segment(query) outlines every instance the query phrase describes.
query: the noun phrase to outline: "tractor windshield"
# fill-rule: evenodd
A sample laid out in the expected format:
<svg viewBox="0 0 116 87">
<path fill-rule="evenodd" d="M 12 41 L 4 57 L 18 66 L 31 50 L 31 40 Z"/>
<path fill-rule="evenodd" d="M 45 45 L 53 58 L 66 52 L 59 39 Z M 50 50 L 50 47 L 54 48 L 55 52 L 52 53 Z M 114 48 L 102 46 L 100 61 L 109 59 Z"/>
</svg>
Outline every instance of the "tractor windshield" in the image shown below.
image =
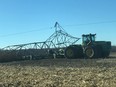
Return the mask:
<svg viewBox="0 0 116 87">
<path fill-rule="evenodd" d="M 83 45 L 87 45 L 88 43 L 95 42 L 95 35 L 97 34 L 90 34 L 84 35 L 83 33 L 82 38 L 83 42 L 82 40 L 83 44 Z"/>
<path fill-rule="evenodd" d="M 93 43 L 95 40 L 95 35 L 93 35 L 91 37 Z"/>
</svg>

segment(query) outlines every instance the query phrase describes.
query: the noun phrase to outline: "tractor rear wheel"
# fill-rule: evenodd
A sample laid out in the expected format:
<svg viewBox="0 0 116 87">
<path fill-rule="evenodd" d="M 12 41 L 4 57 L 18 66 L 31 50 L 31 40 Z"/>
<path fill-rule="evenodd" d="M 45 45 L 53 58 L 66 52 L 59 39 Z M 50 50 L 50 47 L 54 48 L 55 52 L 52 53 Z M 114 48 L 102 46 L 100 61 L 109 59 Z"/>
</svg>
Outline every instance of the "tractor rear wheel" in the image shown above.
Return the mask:
<svg viewBox="0 0 116 87">
<path fill-rule="evenodd" d="M 81 45 L 72 45 L 68 47 L 65 49 L 65 57 L 68 58 L 82 58 L 83 56 L 83 50 Z"/>
<path fill-rule="evenodd" d="M 65 53 L 65 57 L 68 58 L 74 58 L 75 56 L 74 55 L 74 51 L 72 47 L 68 47 L 67 49 L 66 47 Z"/>
</svg>

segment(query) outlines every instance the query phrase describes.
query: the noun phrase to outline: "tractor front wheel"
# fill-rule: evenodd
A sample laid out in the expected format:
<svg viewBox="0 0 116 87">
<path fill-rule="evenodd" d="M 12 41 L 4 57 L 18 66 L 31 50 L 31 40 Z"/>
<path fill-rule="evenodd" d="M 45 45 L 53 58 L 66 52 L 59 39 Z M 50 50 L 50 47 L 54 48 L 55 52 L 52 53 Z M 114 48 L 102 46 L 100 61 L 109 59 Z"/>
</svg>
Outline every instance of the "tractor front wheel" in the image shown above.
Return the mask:
<svg viewBox="0 0 116 87">
<path fill-rule="evenodd" d="M 85 50 L 85 56 L 88 58 L 93 58 L 95 55 L 95 50 L 91 47 L 86 47 Z"/>
</svg>

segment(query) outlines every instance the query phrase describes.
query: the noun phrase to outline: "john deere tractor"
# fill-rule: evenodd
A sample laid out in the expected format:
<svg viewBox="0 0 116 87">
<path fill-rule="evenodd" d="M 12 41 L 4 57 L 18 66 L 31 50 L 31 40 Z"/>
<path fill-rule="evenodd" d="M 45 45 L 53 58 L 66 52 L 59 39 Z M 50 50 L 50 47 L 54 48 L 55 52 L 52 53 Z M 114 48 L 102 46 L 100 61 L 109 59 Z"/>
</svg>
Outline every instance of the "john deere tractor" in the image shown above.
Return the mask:
<svg viewBox="0 0 116 87">
<path fill-rule="evenodd" d="M 68 46 L 65 50 L 65 57 L 68 58 L 104 58 L 109 56 L 111 48 L 111 42 L 109 41 L 95 41 L 96 37 L 96 34 L 85 34 L 87 35 L 83 34 L 82 37 L 82 45 L 72 45 Z"/>
</svg>

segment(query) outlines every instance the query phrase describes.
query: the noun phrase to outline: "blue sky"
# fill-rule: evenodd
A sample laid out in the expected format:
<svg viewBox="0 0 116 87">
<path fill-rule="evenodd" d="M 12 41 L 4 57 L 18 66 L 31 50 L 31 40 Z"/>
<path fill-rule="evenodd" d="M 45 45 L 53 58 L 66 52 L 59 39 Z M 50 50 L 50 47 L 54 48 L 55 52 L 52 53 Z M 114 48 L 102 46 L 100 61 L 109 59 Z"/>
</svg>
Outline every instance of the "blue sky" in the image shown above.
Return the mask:
<svg viewBox="0 0 116 87">
<path fill-rule="evenodd" d="M 54 31 L 53 27 L 56 21 L 70 34 L 77 37 L 81 38 L 82 33 L 83 34 L 92 33 L 96 33 L 97 35 L 96 39 L 99 40 L 113 41 L 112 42 L 113 45 L 116 45 L 116 19 L 116 0 L 0 0 L 0 48 L 9 45 L 27 43 L 34 42 L 38 42 L 45 41 Z M 81 43 L 81 40 L 78 42 Z"/>
</svg>

